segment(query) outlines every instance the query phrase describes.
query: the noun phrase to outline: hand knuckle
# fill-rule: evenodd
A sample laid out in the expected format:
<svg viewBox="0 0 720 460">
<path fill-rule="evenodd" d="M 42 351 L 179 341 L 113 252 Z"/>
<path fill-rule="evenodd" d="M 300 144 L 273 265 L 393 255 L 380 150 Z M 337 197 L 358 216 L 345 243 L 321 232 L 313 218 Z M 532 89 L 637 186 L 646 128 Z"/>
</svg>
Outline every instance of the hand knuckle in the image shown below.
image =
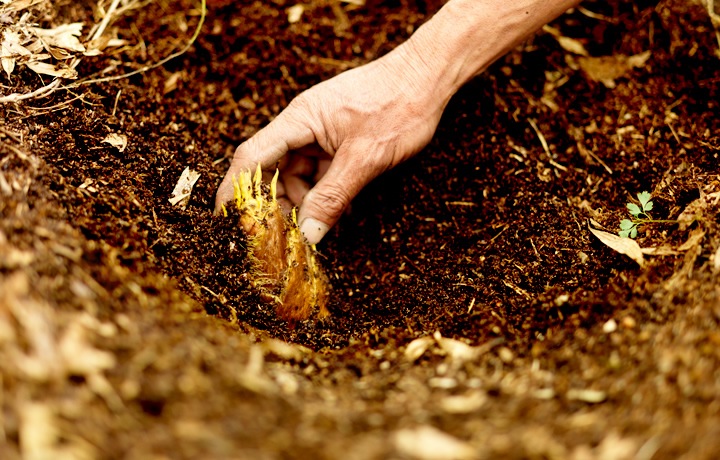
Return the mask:
<svg viewBox="0 0 720 460">
<path fill-rule="evenodd" d="M 350 198 L 345 190 L 340 185 L 331 185 L 319 190 L 312 191 L 317 206 L 323 210 L 330 217 L 335 219 L 340 217 L 350 200 Z"/>
</svg>

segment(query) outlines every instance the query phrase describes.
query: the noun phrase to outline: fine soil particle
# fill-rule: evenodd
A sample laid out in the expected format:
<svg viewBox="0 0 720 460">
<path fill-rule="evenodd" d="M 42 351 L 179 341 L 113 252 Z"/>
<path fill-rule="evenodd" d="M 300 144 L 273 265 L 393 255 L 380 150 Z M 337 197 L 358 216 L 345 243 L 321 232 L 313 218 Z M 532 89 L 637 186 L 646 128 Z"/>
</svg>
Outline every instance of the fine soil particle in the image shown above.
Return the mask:
<svg viewBox="0 0 720 460">
<path fill-rule="evenodd" d="M 47 98 L 0 105 L 0 450 L 4 458 L 277 458 L 350 459 L 441 458 L 708 459 L 720 456 L 720 328 L 720 165 L 720 54 L 716 34 L 704 6 L 684 1 L 589 1 L 551 24 L 565 36 L 580 40 L 592 56 L 611 56 L 616 68 L 624 57 L 650 53 L 646 61 L 609 82 L 596 81 L 551 33 L 540 32 L 464 87 L 451 101 L 433 139 L 423 152 L 369 184 L 319 247 L 319 260 L 331 280 L 330 318 L 287 325 L 254 287 L 238 212 L 214 216 L 214 195 L 236 147 L 278 114 L 298 93 L 316 83 L 385 54 L 403 41 L 441 6 L 441 2 L 308 2 L 298 23 L 288 24 L 289 2 L 234 2 L 212 1 L 201 34 L 188 52 L 160 67 L 128 78 L 57 91 Z M 157 61 L 183 46 L 200 20 L 194 2 L 149 3 L 115 24 L 120 36 L 138 44 L 80 62 L 80 77 L 103 71 L 127 72 Z M 641 226 L 637 240 L 642 248 L 661 248 L 641 266 L 606 246 L 587 230 L 590 219 L 614 233 L 638 191 L 652 192 L 654 218 L 674 220 L 690 207 L 696 216 L 688 224 L 662 223 Z M 94 4 L 83 2 L 50 10 L 41 26 L 94 21 Z M 37 75 L 22 66 L 2 82 L 2 94 L 29 92 L 43 84 Z M 201 174 L 185 209 L 168 199 L 186 166 Z M 124 151 L 101 141 L 111 132 L 128 136 Z"/>
</svg>

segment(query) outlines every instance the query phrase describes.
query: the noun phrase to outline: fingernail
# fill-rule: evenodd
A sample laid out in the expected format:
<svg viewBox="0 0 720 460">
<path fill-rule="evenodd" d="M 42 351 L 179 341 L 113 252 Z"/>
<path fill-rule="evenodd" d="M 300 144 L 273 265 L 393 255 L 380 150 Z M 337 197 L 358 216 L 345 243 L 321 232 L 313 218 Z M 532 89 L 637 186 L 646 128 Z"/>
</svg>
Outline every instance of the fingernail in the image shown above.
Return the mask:
<svg viewBox="0 0 720 460">
<path fill-rule="evenodd" d="M 300 230 L 301 232 L 307 240 L 309 244 L 313 245 L 319 243 L 328 231 L 330 226 L 311 217 L 308 217 L 303 219 L 300 225 Z"/>
</svg>

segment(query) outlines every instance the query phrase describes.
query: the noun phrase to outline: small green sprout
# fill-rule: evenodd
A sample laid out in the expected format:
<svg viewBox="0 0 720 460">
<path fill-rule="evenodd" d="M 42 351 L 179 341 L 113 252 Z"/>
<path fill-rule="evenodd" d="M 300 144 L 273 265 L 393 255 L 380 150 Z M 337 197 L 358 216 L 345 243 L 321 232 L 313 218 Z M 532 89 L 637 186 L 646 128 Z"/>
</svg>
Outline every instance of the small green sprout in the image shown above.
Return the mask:
<svg viewBox="0 0 720 460">
<path fill-rule="evenodd" d="M 633 203 L 628 203 L 626 206 L 633 219 L 623 219 L 620 223 L 620 229 L 619 236 L 634 238 L 637 236 L 637 229 L 639 225 L 653 220 L 647 214 L 653 207 L 653 203 L 651 200 L 651 194 L 645 190 L 637 195 L 640 206 Z"/>
<path fill-rule="evenodd" d="M 646 219 L 649 219 L 647 212 L 653 209 L 653 202 L 649 200 L 651 199 L 651 194 L 646 191 L 638 194 L 637 196 L 640 203 L 641 207 L 640 207 L 633 203 L 628 203 L 627 207 L 631 215 L 635 216 L 637 219 L 641 215 L 645 216 Z"/>
<path fill-rule="evenodd" d="M 632 218 L 621 220 L 620 227 L 619 236 L 633 238 L 637 236 L 638 226 L 653 223 L 677 223 L 677 220 L 664 220 L 652 219 L 648 213 L 653 209 L 653 202 L 650 200 L 652 196 L 649 192 L 645 191 L 637 195 L 640 206 L 630 202 L 626 206 Z"/>
</svg>

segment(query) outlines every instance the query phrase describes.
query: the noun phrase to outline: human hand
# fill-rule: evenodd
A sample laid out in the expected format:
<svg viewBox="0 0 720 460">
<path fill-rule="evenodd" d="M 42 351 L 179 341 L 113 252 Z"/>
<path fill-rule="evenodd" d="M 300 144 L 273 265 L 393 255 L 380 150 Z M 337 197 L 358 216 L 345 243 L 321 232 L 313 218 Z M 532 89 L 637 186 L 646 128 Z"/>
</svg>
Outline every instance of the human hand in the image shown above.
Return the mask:
<svg viewBox="0 0 720 460">
<path fill-rule="evenodd" d="M 230 167 L 217 192 L 216 210 L 233 197 L 233 177 L 243 170 L 254 170 L 259 162 L 264 168 L 274 168 L 282 158 L 280 195 L 284 195 L 284 204 L 300 205 L 298 220 L 302 232 L 311 245 L 319 242 L 362 188 L 381 173 L 416 154 L 430 141 L 451 93 L 438 89 L 436 71 L 407 42 L 384 57 L 366 65 L 348 71 L 315 86 L 300 94 L 268 125 L 237 148 Z M 285 157 L 292 150 L 293 157 Z"/>
<path fill-rule="evenodd" d="M 312 177 L 312 169 L 305 160 L 289 163 L 289 169 L 304 174 L 285 174 L 284 190 L 292 203 L 301 202 L 298 218 L 302 232 L 311 244 L 318 243 L 361 189 L 379 174 L 412 156 L 428 143 L 436 128 L 443 110 L 450 98 L 461 85 L 482 71 L 535 30 L 581 0 L 527 0 L 512 2 L 501 0 L 449 0 L 437 14 L 415 32 L 410 39 L 383 57 L 367 65 L 345 72 L 302 93 L 270 124 L 238 147 L 230 167 L 217 192 L 216 210 L 233 197 L 232 178 L 245 169 L 254 170 L 258 163 L 269 169 L 288 153 L 315 143 L 331 158 L 330 164 L 319 161 L 320 171 L 327 168 L 314 187 L 297 177 Z"/>
</svg>

